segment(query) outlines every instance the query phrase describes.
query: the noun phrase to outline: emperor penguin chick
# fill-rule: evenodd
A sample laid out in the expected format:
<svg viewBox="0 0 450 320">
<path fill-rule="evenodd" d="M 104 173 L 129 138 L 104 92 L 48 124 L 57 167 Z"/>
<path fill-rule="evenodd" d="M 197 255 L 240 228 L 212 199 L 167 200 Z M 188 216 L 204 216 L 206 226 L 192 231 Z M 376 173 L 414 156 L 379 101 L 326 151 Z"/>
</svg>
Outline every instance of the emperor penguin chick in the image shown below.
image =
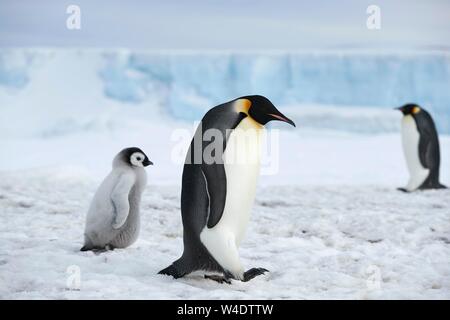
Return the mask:
<svg viewBox="0 0 450 320">
<path fill-rule="evenodd" d="M 80 251 L 110 249 L 127 247 L 136 241 L 139 233 L 140 225 L 140 208 L 141 196 L 147 182 L 147 177 L 144 167 L 153 164 L 142 150 L 134 147 L 124 149 L 115 156 L 112 165 L 112 170 L 109 174 L 103 181 L 96 192 L 90 206 L 87 216 L 84 237 L 84 245 Z"/>
</svg>

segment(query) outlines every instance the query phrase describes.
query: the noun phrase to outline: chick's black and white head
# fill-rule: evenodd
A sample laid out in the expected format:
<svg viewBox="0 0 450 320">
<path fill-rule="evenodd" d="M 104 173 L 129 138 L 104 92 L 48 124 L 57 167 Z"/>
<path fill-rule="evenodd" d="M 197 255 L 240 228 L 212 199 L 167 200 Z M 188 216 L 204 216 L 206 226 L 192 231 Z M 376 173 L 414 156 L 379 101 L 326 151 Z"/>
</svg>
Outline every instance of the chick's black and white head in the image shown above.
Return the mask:
<svg viewBox="0 0 450 320">
<path fill-rule="evenodd" d="M 135 147 L 130 147 L 132 148 L 127 148 L 121 151 L 119 154 L 121 156 L 121 160 L 127 164 L 131 166 L 138 167 L 145 167 L 153 164 L 149 159 L 145 153 L 139 148 Z"/>
</svg>

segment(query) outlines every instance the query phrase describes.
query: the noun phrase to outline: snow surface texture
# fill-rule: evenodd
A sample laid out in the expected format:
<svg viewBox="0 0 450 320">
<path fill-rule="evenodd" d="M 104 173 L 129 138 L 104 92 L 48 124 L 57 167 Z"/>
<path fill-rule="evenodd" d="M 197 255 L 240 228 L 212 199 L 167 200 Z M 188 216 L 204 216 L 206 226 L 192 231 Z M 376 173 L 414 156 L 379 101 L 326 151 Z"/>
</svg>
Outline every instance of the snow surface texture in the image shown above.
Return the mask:
<svg viewBox="0 0 450 320">
<path fill-rule="evenodd" d="M 0 244 L 0 298 L 137 298 L 223 299 L 228 298 L 335 298 L 354 299 L 405 298 L 450 298 L 450 190 L 442 190 L 404 194 L 394 189 L 407 184 L 408 176 L 401 148 L 400 127 L 401 114 L 388 108 L 408 101 L 427 102 L 442 132 L 448 132 L 448 97 L 449 67 L 447 54 L 394 56 L 359 54 L 332 55 L 286 54 L 265 55 L 215 54 L 211 55 L 136 53 L 126 51 L 54 50 L 18 49 L 0 51 Z M 179 196 L 183 159 L 195 126 L 191 120 L 197 120 L 208 107 L 243 94 L 256 92 L 268 95 L 286 115 L 298 124 L 296 129 L 272 123 L 270 129 L 279 129 L 279 154 L 272 159 L 276 174 L 261 176 L 250 225 L 240 251 L 244 267 L 264 267 L 272 271 L 247 283 L 235 282 L 230 286 L 203 279 L 201 272 L 179 280 L 155 274 L 182 254 L 182 233 Z M 121 148 L 140 146 L 156 165 L 147 169 L 149 184 L 144 194 L 142 206 L 142 227 L 139 240 L 129 248 L 96 255 L 90 252 L 81 252 L 85 215 L 96 188 L 110 170 L 113 157 Z M 442 164 L 441 181 L 450 186 L 450 137 L 441 133 Z M 361 80 L 368 68 L 377 74 L 367 83 Z M 79 290 L 71 272 L 80 269 L 81 280 Z M 180 131 L 187 134 L 187 140 L 178 140 Z M 290 77 L 278 78 L 287 71 Z"/>
<path fill-rule="evenodd" d="M 0 185 L 0 204 L 2 208 L 0 228 L 2 236 L 0 244 L 0 298 L 114 299 L 137 298 L 163 299 L 167 298 L 182 299 L 318 299 L 327 298 L 357 299 L 398 298 L 417 299 L 450 298 L 450 271 L 448 266 L 450 251 L 449 190 L 404 194 L 387 187 L 371 186 L 302 186 L 266 187 L 259 190 L 247 236 L 240 251 L 243 264 L 247 267 L 264 267 L 272 271 L 247 283 L 233 281 L 232 285 L 220 284 L 204 279 L 201 272 L 179 280 L 155 274 L 181 255 L 182 235 L 178 187 L 150 186 L 144 195 L 142 207 L 142 228 L 139 240 L 129 248 L 100 254 L 78 251 L 82 244 L 82 230 L 88 202 L 95 189 L 95 184 L 89 178 L 61 170 L 58 175 L 52 172 L 23 173 L 19 176 L 2 174 Z M 81 278 L 79 290 L 70 283 L 70 275 L 66 270 L 72 266 L 79 267 Z"/>
</svg>

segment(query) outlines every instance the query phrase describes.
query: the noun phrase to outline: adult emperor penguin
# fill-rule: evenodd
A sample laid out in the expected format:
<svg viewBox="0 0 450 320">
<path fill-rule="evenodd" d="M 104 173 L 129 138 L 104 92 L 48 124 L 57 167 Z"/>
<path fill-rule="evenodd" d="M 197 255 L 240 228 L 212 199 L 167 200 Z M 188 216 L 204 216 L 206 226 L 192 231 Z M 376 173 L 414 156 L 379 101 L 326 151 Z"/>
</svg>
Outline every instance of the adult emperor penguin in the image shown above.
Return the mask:
<svg viewBox="0 0 450 320">
<path fill-rule="evenodd" d="M 134 147 L 124 149 L 116 155 L 113 161 L 113 169 L 100 185 L 91 203 L 87 216 L 84 236 L 85 240 L 81 251 L 110 249 L 119 248 L 124 248 L 130 245 L 137 239 L 140 225 L 140 207 L 141 195 L 146 185 L 147 178 L 144 167 L 153 164 L 141 149 Z"/>
<path fill-rule="evenodd" d="M 406 187 L 398 189 L 405 192 L 411 192 L 418 189 L 438 189 L 446 187 L 439 182 L 440 156 L 439 144 L 437 131 L 433 120 L 431 116 L 426 110 L 415 104 L 407 104 L 396 109 L 401 111 L 404 115 L 402 121 L 402 139 L 403 149 L 410 175 L 409 181 Z"/>
<path fill-rule="evenodd" d="M 257 179 L 259 175 L 261 135 L 265 124 L 272 120 L 283 121 L 295 126 L 294 122 L 279 112 L 267 98 L 259 95 L 242 97 L 214 107 L 205 114 L 191 142 L 183 170 L 181 200 L 181 210 L 183 225 L 184 250 L 181 257 L 159 273 L 179 278 L 197 270 L 216 272 L 222 275 L 205 275 L 205 277 L 219 282 L 231 283 L 230 279 L 247 281 L 268 271 L 263 268 L 253 268 L 245 272 L 240 262 L 238 248 L 244 235 L 249 218 L 255 195 Z M 212 135 L 219 148 L 211 151 Z M 241 157 L 241 161 L 234 158 Z"/>
</svg>

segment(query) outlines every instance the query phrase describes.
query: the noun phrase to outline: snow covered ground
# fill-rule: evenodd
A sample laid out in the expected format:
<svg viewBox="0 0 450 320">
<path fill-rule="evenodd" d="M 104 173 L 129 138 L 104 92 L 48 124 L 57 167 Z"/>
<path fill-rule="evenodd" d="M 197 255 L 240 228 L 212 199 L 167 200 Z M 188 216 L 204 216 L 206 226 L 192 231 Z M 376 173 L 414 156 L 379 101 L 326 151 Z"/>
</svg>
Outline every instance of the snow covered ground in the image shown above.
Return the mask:
<svg viewBox="0 0 450 320">
<path fill-rule="evenodd" d="M 280 169 L 276 176 L 262 176 L 249 229 L 240 251 L 244 267 L 265 267 L 272 272 L 247 283 L 233 281 L 232 285 L 221 285 L 203 278 L 201 272 L 179 280 L 156 274 L 180 255 L 182 248 L 182 229 L 180 215 L 179 183 L 180 165 L 163 163 L 169 150 L 156 152 L 157 146 L 150 143 L 145 147 L 156 165 L 148 169 L 149 185 L 144 195 L 142 207 L 142 226 L 140 238 L 132 247 L 96 255 L 90 252 L 80 252 L 85 215 L 90 201 L 103 173 L 109 171 L 110 159 L 105 152 L 89 157 L 95 141 L 102 143 L 110 140 L 100 137 L 87 139 L 76 153 L 71 146 L 80 136 L 42 141 L 39 145 L 49 165 L 43 167 L 44 159 L 35 159 L 39 168 L 26 169 L 26 161 L 33 153 L 20 152 L 38 142 L 1 142 L 0 148 L 12 157 L 3 161 L 3 168 L 17 159 L 17 168 L 0 171 L 0 297 L 16 299 L 30 298 L 71 299 L 89 298 L 149 299 L 234 299 L 274 298 L 303 299 L 363 299 L 398 298 L 419 299 L 450 299 L 450 190 L 431 191 L 406 194 L 394 190 L 406 182 L 407 177 L 403 162 L 398 135 L 353 135 L 311 132 L 301 130 L 281 132 Z M 443 182 L 450 185 L 450 137 L 443 137 Z M 70 283 L 72 266 L 80 269 L 80 290 L 74 290 Z"/>
</svg>

